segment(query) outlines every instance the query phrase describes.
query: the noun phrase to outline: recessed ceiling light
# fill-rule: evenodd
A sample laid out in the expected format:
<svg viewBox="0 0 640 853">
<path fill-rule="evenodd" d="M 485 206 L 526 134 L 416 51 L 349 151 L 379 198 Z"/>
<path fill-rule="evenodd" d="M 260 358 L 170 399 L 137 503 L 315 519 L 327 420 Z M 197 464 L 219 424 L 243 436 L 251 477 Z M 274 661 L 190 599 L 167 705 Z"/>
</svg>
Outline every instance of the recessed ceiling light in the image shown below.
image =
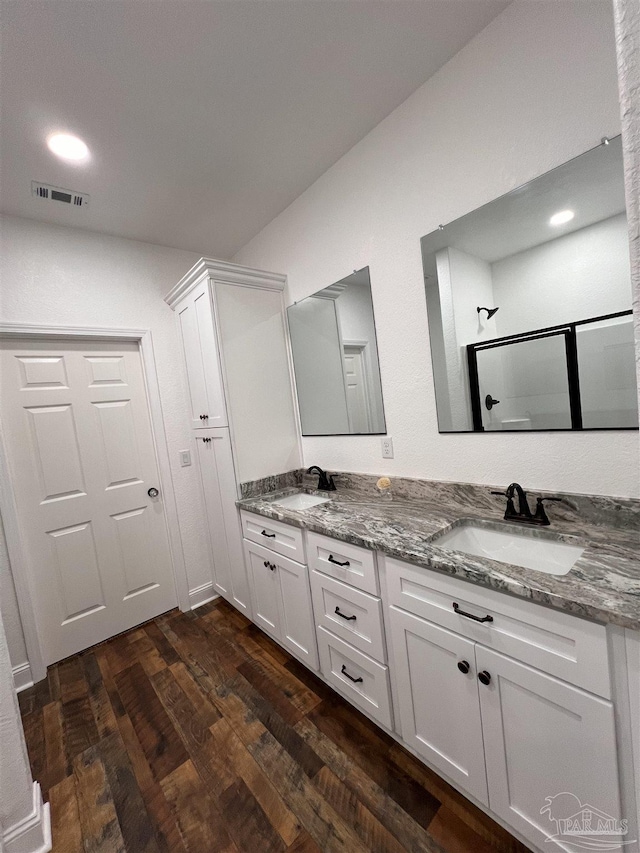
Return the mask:
<svg viewBox="0 0 640 853">
<path fill-rule="evenodd" d="M 49 136 L 47 140 L 47 144 L 50 150 L 59 157 L 65 160 L 72 161 L 77 161 L 86 160 L 89 156 L 89 150 L 85 142 L 79 138 L 70 134 L 62 133 L 56 133 Z"/>
<path fill-rule="evenodd" d="M 565 210 L 558 212 L 551 217 L 548 224 L 555 226 L 564 224 L 568 222 L 573 219 L 575 215 L 573 211 L 569 210 Z"/>
</svg>

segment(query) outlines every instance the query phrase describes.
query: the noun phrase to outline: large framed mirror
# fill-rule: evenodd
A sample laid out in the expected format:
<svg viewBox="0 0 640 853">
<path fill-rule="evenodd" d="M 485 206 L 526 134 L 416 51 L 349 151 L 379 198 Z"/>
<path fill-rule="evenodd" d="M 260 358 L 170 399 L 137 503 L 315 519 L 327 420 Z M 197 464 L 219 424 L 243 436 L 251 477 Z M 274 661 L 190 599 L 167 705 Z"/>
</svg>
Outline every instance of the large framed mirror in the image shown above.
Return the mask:
<svg viewBox="0 0 640 853">
<path fill-rule="evenodd" d="M 287 308 L 302 432 L 303 436 L 382 434 L 386 431 L 369 269 L 363 268 Z"/>
<path fill-rule="evenodd" d="M 638 429 L 638 419 L 630 270 L 621 141 L 618 136 L 480 208 L 424 237 L 421 241 L 439 432 L 466 432 L 610 429 Z"/>
</svg>

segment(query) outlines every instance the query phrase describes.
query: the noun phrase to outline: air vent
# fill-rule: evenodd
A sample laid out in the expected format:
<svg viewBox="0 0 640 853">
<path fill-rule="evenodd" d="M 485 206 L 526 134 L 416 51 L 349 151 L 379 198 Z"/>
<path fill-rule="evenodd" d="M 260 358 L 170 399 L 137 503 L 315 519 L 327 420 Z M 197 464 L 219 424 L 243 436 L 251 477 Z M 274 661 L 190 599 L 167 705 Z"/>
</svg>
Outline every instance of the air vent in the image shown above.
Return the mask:
<svg viewBox="0 0 640 853">
<path fill-rule="evenodd" d="M 32 195 L 35 197 L 45 201 L 61 203 L 76 208 L 84 208 L 88 206 L 91 197 L 87 194 L 45 184 L 40 182 L 32 181 Z"/>
</svg>

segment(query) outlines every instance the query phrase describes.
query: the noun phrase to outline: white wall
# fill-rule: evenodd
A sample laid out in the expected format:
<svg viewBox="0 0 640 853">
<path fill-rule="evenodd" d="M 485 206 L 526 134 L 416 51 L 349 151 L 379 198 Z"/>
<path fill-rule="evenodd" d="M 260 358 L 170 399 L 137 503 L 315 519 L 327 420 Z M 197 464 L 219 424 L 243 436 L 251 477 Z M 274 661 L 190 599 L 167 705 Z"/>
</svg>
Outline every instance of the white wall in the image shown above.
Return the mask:
<svg viewBox="0 0 640 853">
<path fill-rule="evenodd" d="M 181 468 L 177 451 L 191 447 L 191 438 L 186 416 L 187 407 L 179 342 L 173 312 L 163 301 L 164 295 L 199 258 L 191 253 L 69 228 L 51 226 L 13 217 L 0 217 L 2 256 L 0 262 L 0 319 L 4 322 L 151 329 L 156 357 L 160 389 L 190 590 L 211 580 L 203 529 L 200 496 L 195 467 Z M 26 657 L 12 587 L 4 539 L 0 534 L 0 580 L 1 604 L 13 667 L 21 665 Z"/>
<path fill-rule="evenodd" d="M 495 304 L 501 307 L 495 317 L 498 333 L 502 336 L 631 309 L 631 291 L 628 228 L 625 214 L 620 214 L 552 241 L 493 263 L 492 269 Z"/>
<path fill-rule="evenodd" d="M 394 438 L 395 460 L 381 460 L 379 437 L 326 437 L 304 439 L 305 463 L 355 471 L 504 484 L 516 479 L 527 487 L 632 496 L 640 495 L 638 437 L 636 433 L 438 435 L 420 249 L 420 237 L 581 153 L 620 130 L 612 9 L 609 0 L 540 0 L 532 2 L 515 1 L 435 75 L 254 238 L 234 258 L 238 262 L 288 273 L 289 301 L 298 300 L 344 277 L 349 270 L 370 266 L 388 431 Z"/>
</svg>

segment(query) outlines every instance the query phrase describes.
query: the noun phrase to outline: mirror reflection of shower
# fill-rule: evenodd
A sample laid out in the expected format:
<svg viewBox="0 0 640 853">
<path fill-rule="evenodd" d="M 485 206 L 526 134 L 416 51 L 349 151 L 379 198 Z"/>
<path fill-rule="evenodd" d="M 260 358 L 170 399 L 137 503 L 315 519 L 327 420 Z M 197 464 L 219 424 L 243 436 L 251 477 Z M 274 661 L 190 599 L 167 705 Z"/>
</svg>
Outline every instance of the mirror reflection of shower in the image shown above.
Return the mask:
<svg viewBox="0 0 640 853">
<path fill-rule="evenodd" d="M 638 427 L 637 392 L 631 300 L 631 286 L 621 141 L 618 136 L 455 221 L 439 227 L 421 240 L 439 431 L 458 431 L 580 429 L 633 429 Z"/>
</svg>

